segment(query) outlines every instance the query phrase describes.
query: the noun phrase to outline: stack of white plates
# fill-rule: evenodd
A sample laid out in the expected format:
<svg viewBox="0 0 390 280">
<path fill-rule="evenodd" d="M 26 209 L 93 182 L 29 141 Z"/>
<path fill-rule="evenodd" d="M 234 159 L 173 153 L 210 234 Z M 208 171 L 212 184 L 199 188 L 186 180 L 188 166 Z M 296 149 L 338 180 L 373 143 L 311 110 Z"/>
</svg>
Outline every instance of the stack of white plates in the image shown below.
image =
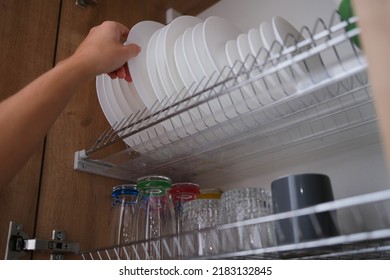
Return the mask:
<svg viewBox="0 0 390 280">
<path fill-rule="evenodd" d="M 126 44 L 134 43 L 140 46 L 142 50 L 138 56 L 127 61 L 133 82 L 129 83 L 123 80 L 111 79 L 106 75 L 98 76 L 96 80 L 97 91 L 100 104 L 107 119 L 112 127 L 117 126 L 146 111 L 152 111 L 160 106 L 173 96 L 193 90 L 200 84 L 219 74 L 227 66 L 237 73 L 243 68 L 251 67 L 247 56 L 251 56 L 261 64 L 266 57 L 266 52 L 258 52 L 262 47 L 271 52 L 279 50 L 273 47 L 274 41 L 286 46 L 290 46 L 303 39 L 302 35 L 290 24 L 281 17 L 273 17 L 272 24 L 262 23 L 259 28 L 254 28 L 245 33 L 231 23 L 220 17 L 212 16 L 203 21 L 193 16 L 180 16 L 167 25 L 152 21 L 143 21 L 133 26 L 128 36 Z M 237 112 L 242 113 L 250 109 L 245 100 L 256 99 L 260 105 L 266 105 L 285 96 L 286 92 L 294 91 L 297 83 L 288 71 L 281 71 L 279 77 L 269 75 L 265 81 L 256 82 L 226 96 L 213 100 L 208 103 L 173 118 L 125 140 L 128 145 L 133 146 L 158 135 L 164 131 L 170 131 L 211 114 L 220 116 L 222 121 L 234 116 Z M 299 74 L 300 79 L 305 80 L 307 75 L 302 65 L 295 64 L 294 72 Z M 318 61 L 311 60 L 308 67 L 317 67 Z M 286 40 L 288 34 L 292 35 L 291 40 Z"/>
</svg>

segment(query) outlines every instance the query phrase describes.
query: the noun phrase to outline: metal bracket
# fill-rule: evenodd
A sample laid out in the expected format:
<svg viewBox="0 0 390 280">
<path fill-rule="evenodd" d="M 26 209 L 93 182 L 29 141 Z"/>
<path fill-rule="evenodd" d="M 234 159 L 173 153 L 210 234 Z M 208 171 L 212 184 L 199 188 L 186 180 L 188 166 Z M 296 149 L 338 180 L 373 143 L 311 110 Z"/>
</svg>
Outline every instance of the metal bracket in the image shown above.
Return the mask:
<svg viewBox="0 0 390 280">
<path fill-rule="evenodd" d="M 87 5 L 92 4 L 96 4 L 99 2 L 96 0 L 76 0 L 76 3 L 75 4 L 80 7 L 84 9 L 84 7 L 85 9 Z"/>
<path fill-rule="evenodd" d="M 166 14 L 166 24 L 168 24 L 174 20 L 176 18 L 183 15 L 183 14 L 177 11 L 172 8 L 168 8 L 170 9 L 167 9 Z"/>
<path fill-rule="evenodd" d="M 11 221 L 9 226 L 8 239 L 6 248 L 5 259 L 12 260 L 18 259 L 23 256 L 27 254 L 28 251 L 36 251 L 51 252 L 51 260 L 59 260 L 64 259 L 64 253 L 79 253 L 80 247 L 78 242 L 65 241 L 65 232 L 62 230 L 53 230 L 51 240 L 29 239 L 28 235 L 23 231 L 23 225 Z"/>
</svg>

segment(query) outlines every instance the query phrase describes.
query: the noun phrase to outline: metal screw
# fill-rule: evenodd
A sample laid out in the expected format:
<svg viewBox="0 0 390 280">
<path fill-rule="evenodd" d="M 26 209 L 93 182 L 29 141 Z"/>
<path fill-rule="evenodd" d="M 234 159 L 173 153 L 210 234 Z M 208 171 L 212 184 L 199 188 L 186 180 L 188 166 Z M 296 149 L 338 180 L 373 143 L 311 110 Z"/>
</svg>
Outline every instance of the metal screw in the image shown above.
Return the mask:
<svg viewBox="0 0 390 280">
<path fill-rule="evenodd" d="M 80 7 L 85 8 L 86 4 L 84 0 L 76 0 L 76 5 Z"/>
<path fill-rule="evenodd" d="M 53 257 L 54 260 L 60 260 L 64 259 L 64 256 L 61 254 L 54 254 Z"/>
<path fill-rule="evenodd" d="M 56 233 L 56 239 L 58 240 L 62 240 L 64 237 L 64 233 L 61 231 L 60 231 Z"/>
</svg>

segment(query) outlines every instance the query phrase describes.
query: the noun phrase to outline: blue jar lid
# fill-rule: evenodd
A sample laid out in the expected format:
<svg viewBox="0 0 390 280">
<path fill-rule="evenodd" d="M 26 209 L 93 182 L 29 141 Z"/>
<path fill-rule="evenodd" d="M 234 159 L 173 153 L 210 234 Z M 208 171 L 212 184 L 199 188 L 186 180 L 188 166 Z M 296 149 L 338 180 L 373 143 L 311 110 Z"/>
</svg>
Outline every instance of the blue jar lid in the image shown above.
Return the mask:
<svg viewBox="0 0 390 280">
<path fill-rule="evenodd" d="M 122 195 L 129 195 L 138 196 L 138 192 L 137 188 L 135 184 L 123 184 L 121 185 L 115 186 L 112 190 L 112 197 L 116 197 Z"/>
</svg>

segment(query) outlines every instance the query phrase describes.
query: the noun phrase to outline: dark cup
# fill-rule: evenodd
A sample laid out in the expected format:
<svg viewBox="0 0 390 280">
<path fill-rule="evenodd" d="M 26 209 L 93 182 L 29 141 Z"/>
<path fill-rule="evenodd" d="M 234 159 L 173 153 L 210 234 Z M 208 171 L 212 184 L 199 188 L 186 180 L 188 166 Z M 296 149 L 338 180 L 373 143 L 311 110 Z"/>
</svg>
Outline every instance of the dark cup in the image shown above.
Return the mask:
<svg viewBox="0 0 390 280">
<path fill-rule="evenodd" d="M 320 174 L 298 174 L 291 175 L 274 180 L 271 184 L 273 210 L 275 214 L 299 209 L 334 200 L 330 178 L 326 175 Z M 334 236 L 339 235 L 336 213 L 335 211 L 327 211 L 314 214 L 300 216 L 278 220 L 275 225 L 276 240 L 279 245 L 284 244 L 296 243 Z"/>
</svg>

